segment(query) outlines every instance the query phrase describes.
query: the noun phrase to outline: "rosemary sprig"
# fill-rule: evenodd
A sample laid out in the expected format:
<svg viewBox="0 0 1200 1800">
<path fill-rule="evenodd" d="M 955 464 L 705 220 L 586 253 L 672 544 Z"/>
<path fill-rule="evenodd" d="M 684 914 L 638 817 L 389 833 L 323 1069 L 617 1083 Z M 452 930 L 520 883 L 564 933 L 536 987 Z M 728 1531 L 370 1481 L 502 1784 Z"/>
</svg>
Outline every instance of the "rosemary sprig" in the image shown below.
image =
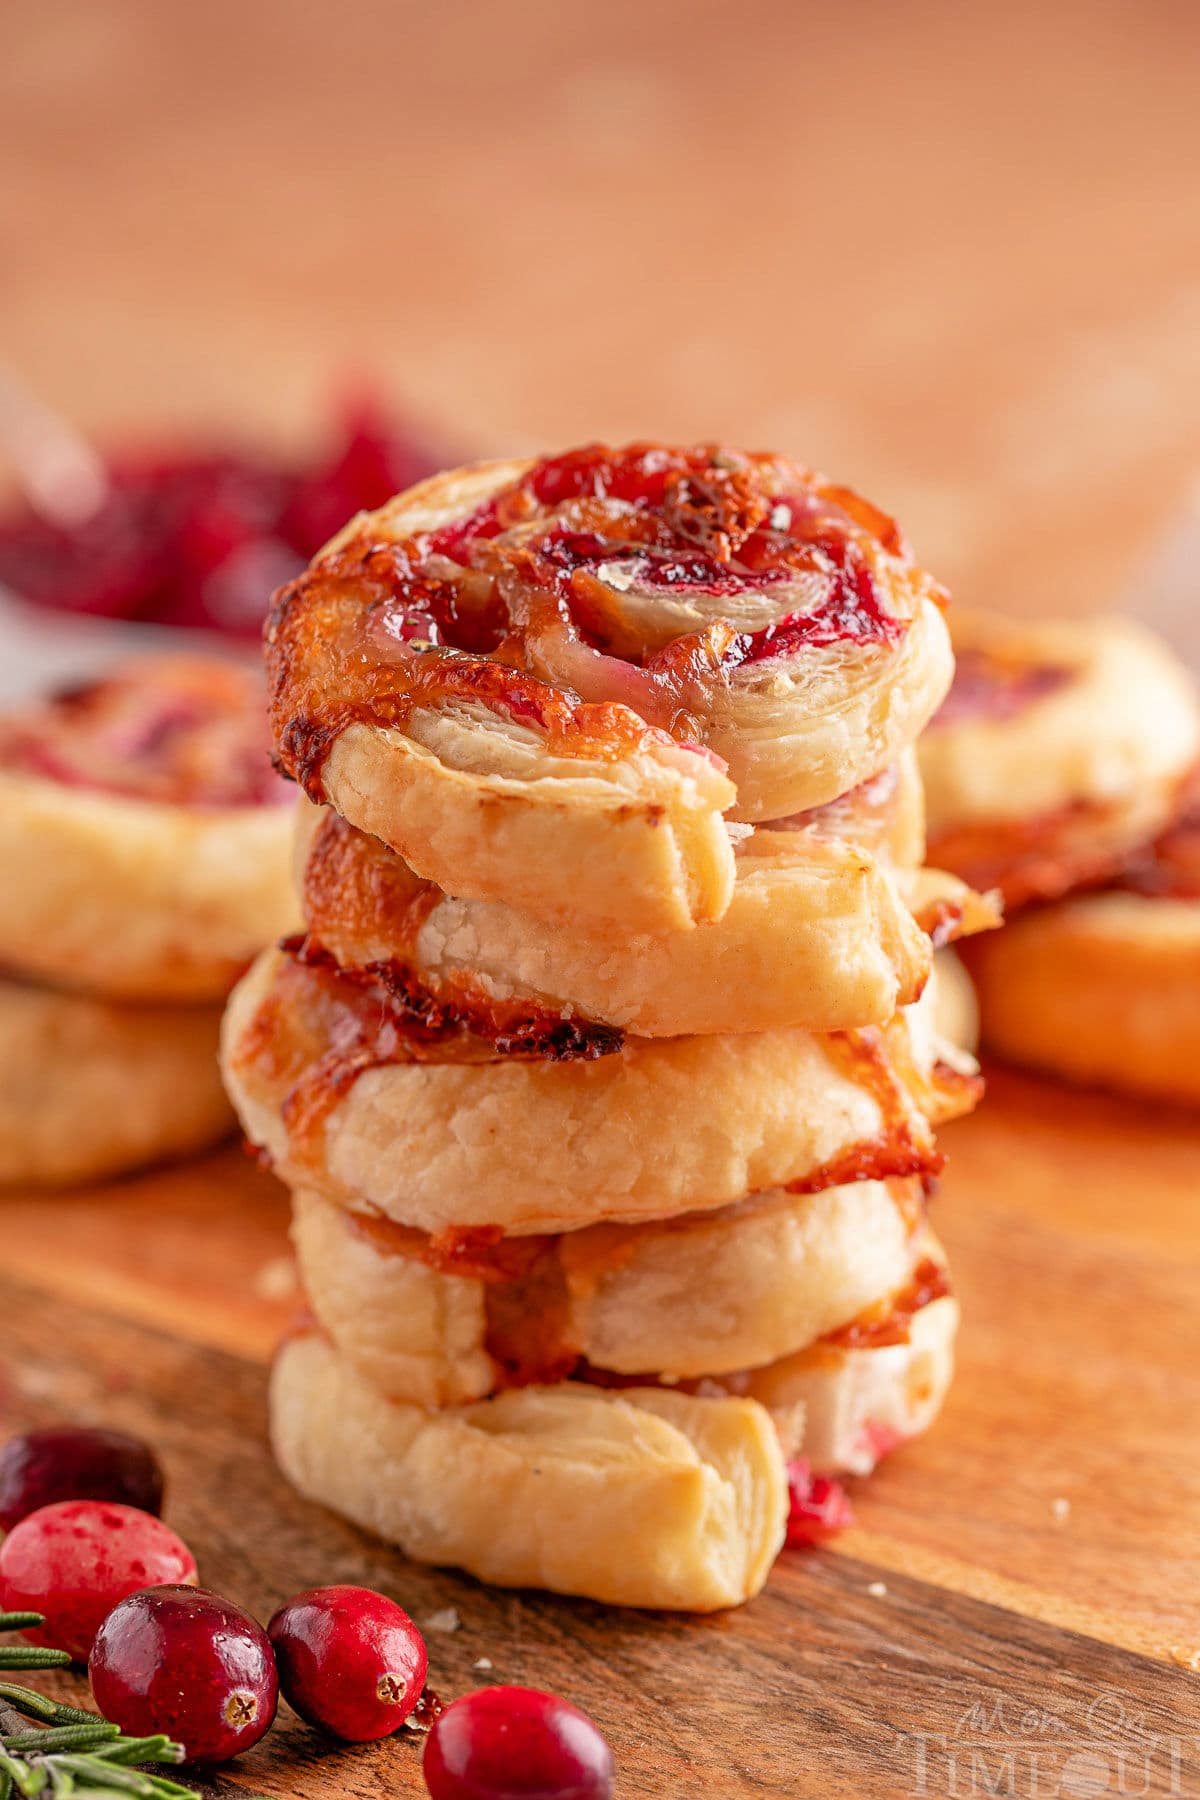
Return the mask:
<svg viewBox="0 0 1200 1800">
<path fill-rule="evenodd" d="M 73 1795 L 93 1800 L 196 1800 L 195 1791 L 141 1766 L 181 1763 L 185 1749 L 164 1735 L 132 1738 L 98 1715 L 54 1700 L 13 1682 L 0 1680 L 0 1800 L 66 1800 Z M 30 1645 L 0 1647 L 0 1670 L 29 1670 L 59 1667 L 71 1661 L 65 1653 Z M 23 1630 L 42 1625 L 42 1614 L 0 1612 L 0 1632 Z M 35 1729 L 25 1729 L 24 1719 L 37 1721 Z"/>
</svg>

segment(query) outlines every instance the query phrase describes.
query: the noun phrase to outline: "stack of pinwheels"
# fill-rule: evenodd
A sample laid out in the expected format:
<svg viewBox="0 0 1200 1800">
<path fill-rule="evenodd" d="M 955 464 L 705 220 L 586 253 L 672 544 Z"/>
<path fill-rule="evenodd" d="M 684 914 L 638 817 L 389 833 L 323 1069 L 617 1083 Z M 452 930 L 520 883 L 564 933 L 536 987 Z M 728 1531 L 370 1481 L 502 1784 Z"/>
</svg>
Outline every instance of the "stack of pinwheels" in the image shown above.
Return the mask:
<svg viewBox="0 0 1200 1800">
<path fill-rule="evenodd" d="M 0 823 L 4 845 L 0 903 L 0 1185 L 84 1183 L 200 1149 L 230 1133 L 234 1124 L 215 1061 L 221 1016 L 227 994 L 258 950 L 296 920 L 287 859 L 291 822 L 287 788 L 270 770 L 260 674 L 207 656 L 178 654 L 128 663 L 0 718 Z"/>
<path fill-rule="evenodd" d="M 760 1589 L 785 1536 L 788 1458 L 858 1475 L 931 1422 L 950 1379 L 957 1310 L 926 1202 L 939 1162 L 932 1129 L 975 1103 L 974 1065 L 939 1044 L 930 1017 L 932 944 L 994 922 L 990 905 L 953 878 L 924 870 L 923 798 L 912 746 L 952 680 L 942 592 L 914 563 L 894 523 L 856 496 L 777 456 L 640 445 L 468 468 L 431 480 L 350 525 L 274 603 L 267 648 L 277 759 L 305 790 L 294 862 L 306 929 L 254 965 L 226 1014 L 224 1073 L 247 1132 L 294 1190 L 296 1248 L 311 1313 L 279 1354 L 272 1391 L 275 1449 L 294 1484 L 425 1560 L 458 1565 L 499 1584 L 537 1585 L 617 1603 L 702 1610 L 737 1604 Z"/>
</svg>

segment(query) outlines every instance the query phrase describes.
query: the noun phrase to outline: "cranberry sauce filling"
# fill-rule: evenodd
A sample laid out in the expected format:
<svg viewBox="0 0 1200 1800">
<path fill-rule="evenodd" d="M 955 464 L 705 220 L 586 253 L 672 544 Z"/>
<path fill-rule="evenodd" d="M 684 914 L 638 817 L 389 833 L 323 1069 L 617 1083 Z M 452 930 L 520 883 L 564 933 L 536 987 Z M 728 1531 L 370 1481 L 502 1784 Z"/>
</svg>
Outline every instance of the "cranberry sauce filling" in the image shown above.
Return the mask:
<svg viewBox="0 0 1200 1800">
<path fill-rule="evenodd" d="M 293 576 L 355 513 L 380 507 L 392 496 L 444 466 L 446 447 L 389 413 L 370 391 L 343 395 L 327 447 L 298 464 L 241 445 L 208 453 L 181 446 L 120 453 L 105 459 L 103 491 L 83 519 L 53 520 L 25 505 L 0 506 L 0 583 L 35 604 L 95 615 L 131 618 L 258 637 L 270 588 Z"/>
<path fill-rule="evenodd" d="M 287 801 L 289 792 L 271 769 L 262 691 L 257 675 L 216 661 L 190 658 L 150 659 L 38 702 L 0 723 L 0 765 L 69 786 L 155 802 L 200 807 L 248 807 Z"/>
<path fill-rule="evenodd" d="M 354 718 L 401 725 L 415 705 L 472 699 L 573 745 L 574 754 L 605 755 L 628 749 L 648 719 L 682 742 L 696 737 L 696 721 L 671 701 L 674 690 L 700 677 L 718 681 L 742 666 L 844 643 L 895 645 L 907 630 L 914 592 L 942 595 L 914 565 L 894 522 L 855 496 L 782 459 L 705 447 L 681 450 L 639 444 L 620 451 L 594 445 L 534 464 L 506 488 L 444 525 L 394 541 L 364 535 L 342 544 L 278 594 L 267 629 L 282 764 L 317 795 L 321 765 L 334 738 Z M 645 671 L 665 692 L 642 708 L 634 688 L 587 694 L 567 682 L 548 682 L 528 640 L 550 619 L 587 646 Z M 632 589 L 640 596 L 710 601 L 707 627 L 650 642 L 620 597 Z M 777 594 L 781 615 L 760 629 L 746 630 L 720 617 L 720 602 L 763 591 Z"/>
<path fill-rule="evenodd" d="M 949 726 L 972 720 L 1001 721 L 1014 718 L 1035 702 L 1060 690 L 1075 678 L 1075 671 L 1069 667 L 1034 662 L 974 648 L 957 651 L 954 683 L 936 715 L 936 725 Z"/>
<path fill-rule="evenodd" d="M 527 519 L 533 530 L 522 535 L 512 561 L 520 576 L 570 597 L 581 574 L 593 576 L 616 564 L 620 588 L 731 598 L 744 591 L 800 582 L 811 591 L 811 604 L 756 632 L 736 634 L 725 659 L 731 666 L 841 641 L 896 641 L 907 622 L 888 610 L 863 550 L 864 529 L 836 499 L 803 472 L 766 457 L 744 458 L 712 448 L 677 452 L 636 445 L 619 453 L 595 447 L 538 465 L 481 522 L 480 542 L 489 542 L 506 520 Z M 470 539 L 458 545 L 471 555 Z"/>
<path fill-rule="evenodd" d="M 740 634 L 737 662 L 786 653 L 802 644 L 895 639 L 906 623 L 888 612 L 857 539 L 864 534 L 838 500 L 825 500 L 817 487 L 801 487 L 802 475 L 767 458 L 743 459 L 716 450 L 668 451 L 639 446 L 615 453 L 596 446 L 537 464 L 510 487 L 459 520 L 398 545 L 395 559 L 396 601 L 404 623 L 391 628 L 397 637 L 431 627 L 434 641 L 465 650 L 486 647 L 463 641 L 452 593 L 462 578 L 440 573 L 430 581 L 431 558 L 500 575 L 513 564 L 520 576 L 560 591 L 570 591 L 576 575 L 621 562 L 623 585 L 726 596 L 813 575 L 816 606 L 753 634 Z M 496 543 L 512 531 L 514 544 Z"/>
</svg>

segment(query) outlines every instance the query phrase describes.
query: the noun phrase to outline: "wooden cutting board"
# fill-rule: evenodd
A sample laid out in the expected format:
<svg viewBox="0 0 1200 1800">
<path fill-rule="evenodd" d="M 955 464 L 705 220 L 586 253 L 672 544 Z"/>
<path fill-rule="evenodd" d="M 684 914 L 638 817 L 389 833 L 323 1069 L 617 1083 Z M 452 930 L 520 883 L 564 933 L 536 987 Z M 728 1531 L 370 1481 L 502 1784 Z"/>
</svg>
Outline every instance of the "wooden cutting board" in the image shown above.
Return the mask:
<svg viewBox="0 0 1200 1800">
<path fill-rule="evenodd" d="M 984 1110 L 945 1135 L 951 1160 L 935 1216 L 953 1260 L 965 1314 L 959 1378 L 936 1430 L 852 1490 L 859 1523 L 829 1550 L 785 1553 L 763 1597 L 736 1613 L 698 1621 L 489 1590 L 462 1576 L 419 1568 L 291 1493 L 273 1468 L 265 1441 L 265 1360 L 292 1307 L 283 1191 L 235 1151 L 95 1192 L 0 1201 L 0 1418 L 5 1429 L 53 1417 L 107 1420 L 144 1433 L 160 1446 L 171 1475 L 168 1515 L 196 1550 L 204 1579 L 265 1615 L 289 1591 L 338 1579 L 371 1583 L 397 1596 L 421 1622 L 452 1606 L 458 1629 L 428 1629 L 432 1684 L 448 1698 L 495 1679 L 551 1687 L 590 1709 L 617 1749 L 621 1799 L 987 1794 L 1200 1793 L 1200 1307 L 1200 1121 L 997 1074 Z M 422 1794 L 418 1744 L 407 1736 L 370 1750 L 332 1749 L 291 1718 L 226 1778 L 261 1794 L 343 1800 L 382 1793 Z"/>
</svg>

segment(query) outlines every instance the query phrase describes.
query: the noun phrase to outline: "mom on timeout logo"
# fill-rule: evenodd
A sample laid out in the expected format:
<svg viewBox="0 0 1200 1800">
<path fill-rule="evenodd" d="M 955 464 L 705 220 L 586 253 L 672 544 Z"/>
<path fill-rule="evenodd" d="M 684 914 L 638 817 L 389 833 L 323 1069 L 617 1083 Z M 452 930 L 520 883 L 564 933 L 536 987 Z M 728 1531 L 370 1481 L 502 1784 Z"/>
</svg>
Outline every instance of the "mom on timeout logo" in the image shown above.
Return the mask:
<svg viewBox="0 0 1200 1800">
<path fill-rule="evenodd" d="M 910 1783 L 905 1792 L 916 1800 L 980 1800 L 987 1795 L 1012 1800 L 1128 1800 L 1144 1796 L 1200 1796 L 1200 1714 L 1173 1729 L 1152 1725 L 1130 1696 L 1104 1690 L 1075 1711 L 1055 1712 L 1022 1704 L 994 1691 L 976 1697 L 949 1732 L 909 1732 L 897 1736 L 897 1750 L 908 1759 Z"/>
</svg>

